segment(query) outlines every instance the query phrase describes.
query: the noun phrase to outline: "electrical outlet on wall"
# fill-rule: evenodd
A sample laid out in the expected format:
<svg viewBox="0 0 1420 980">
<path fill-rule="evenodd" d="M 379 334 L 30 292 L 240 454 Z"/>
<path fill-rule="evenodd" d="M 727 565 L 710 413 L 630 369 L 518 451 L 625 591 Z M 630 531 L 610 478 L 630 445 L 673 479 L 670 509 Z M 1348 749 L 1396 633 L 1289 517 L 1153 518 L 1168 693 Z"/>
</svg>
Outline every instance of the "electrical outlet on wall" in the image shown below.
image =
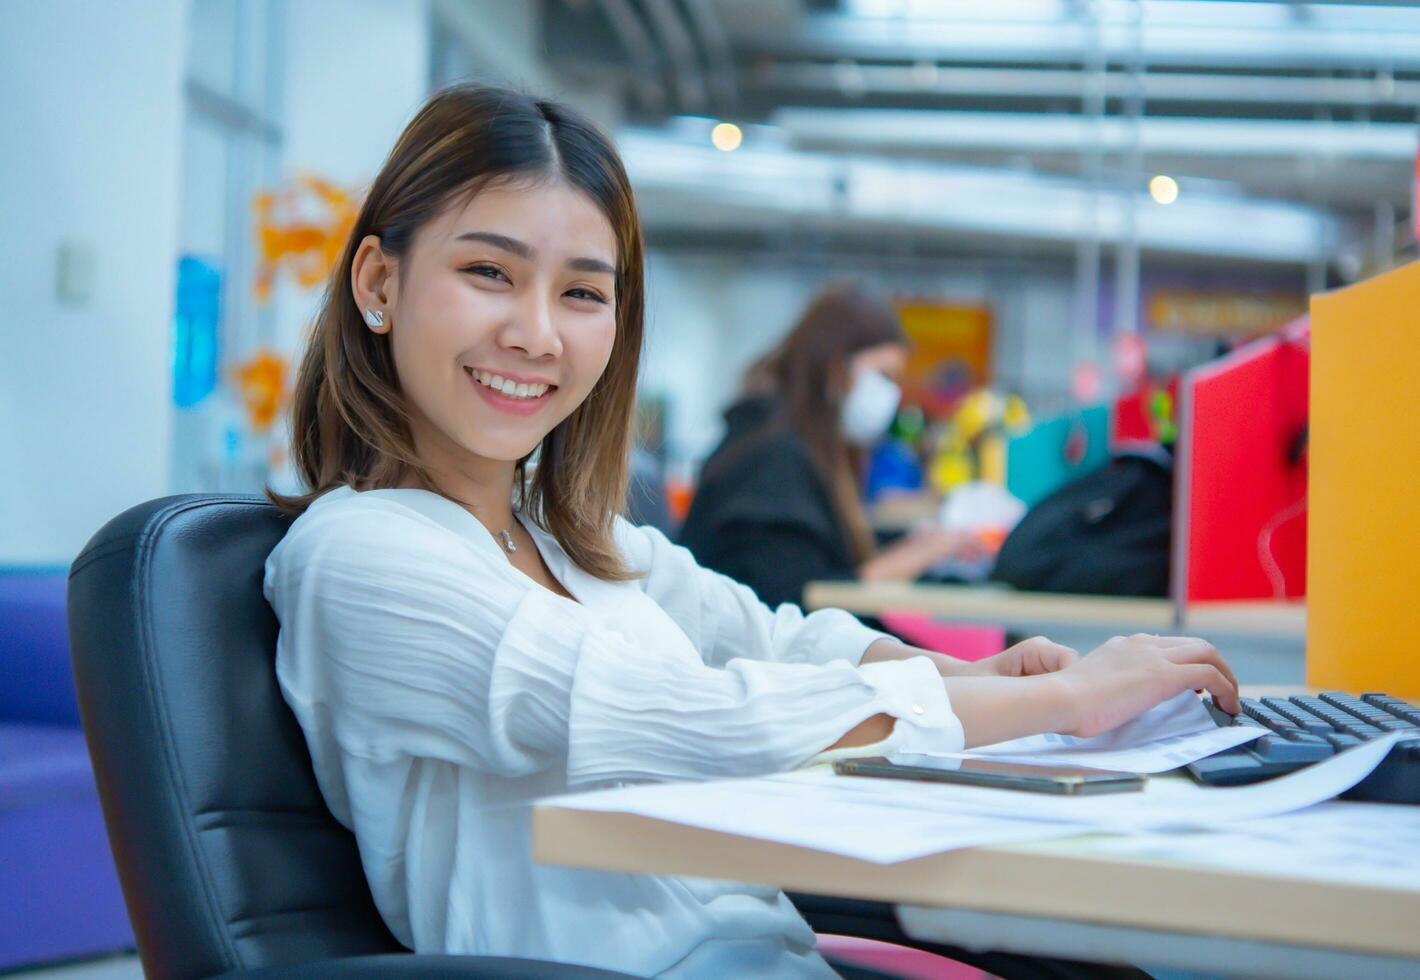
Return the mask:
<svg viewBox="0 0 1420 980">
<path fill-rule="evenodd" d="M 96 260 L 93 247 L 84 241 L 69 240 L 59 243 L 56 259 L 56 300 L 66 306 L 81 307 L 87 305 L 92 296 Z"/>
</svg>

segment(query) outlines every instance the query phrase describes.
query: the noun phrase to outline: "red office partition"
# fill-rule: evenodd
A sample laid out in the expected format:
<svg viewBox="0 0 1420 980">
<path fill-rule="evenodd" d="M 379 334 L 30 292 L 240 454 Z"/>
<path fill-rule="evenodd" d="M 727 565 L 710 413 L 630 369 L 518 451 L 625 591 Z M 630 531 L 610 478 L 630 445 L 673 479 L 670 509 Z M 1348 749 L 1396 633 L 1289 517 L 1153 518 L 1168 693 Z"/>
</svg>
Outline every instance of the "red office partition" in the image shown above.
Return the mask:
<svg viewBox="0 0 1420 980">
<path fill-rule="evenodd" d="M 1191 372 L 1183 383 L 1178 451 L 1175 514 L 1175 593 L 1182 587 L 1185 601 L 1301 598 L 1305 596 L 1307 477 L 1306 436 L 1310 350 L 1309 326 L 1305 317 L 1276 334 L 1244 346 L 1225 357 Z"/>
</svg>

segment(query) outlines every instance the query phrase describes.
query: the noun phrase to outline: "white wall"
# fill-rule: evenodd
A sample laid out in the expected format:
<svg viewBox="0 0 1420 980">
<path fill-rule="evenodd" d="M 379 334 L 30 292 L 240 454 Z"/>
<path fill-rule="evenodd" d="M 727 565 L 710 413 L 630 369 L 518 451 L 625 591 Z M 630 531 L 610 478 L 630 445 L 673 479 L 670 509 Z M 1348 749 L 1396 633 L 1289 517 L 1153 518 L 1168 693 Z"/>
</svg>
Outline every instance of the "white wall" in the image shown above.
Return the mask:
<svg viewBox="0 0 1420 980">
<path fill-rule="evenodd" d="M 361 199 L 402 131 L 429 95 L 431 24 L 428 0 L 302 0 L 287 7 L 287 41 L 284 53 L 283 169 L 288 174 L 310 173 L 346 186 Z M 290 360 L 293 371 L 298 367 L 324 287 L 301 289 L 283 274 L 273 290 L 276 347 Z M 288 457 L 271 471 L 266 482 L 275 490 L 291 493 L 302 487 Z M 273 437 L 285 445 L 289 443 L 284 418 Z"/>
<path fill-rule="evenodd" d="M 0 132 L 0 238 L 6 246 L 0 274 L 0 491 L 0 564 L 66 564 L 103 523 L 124 508 L 167 492 L 172 320 L 186 6 L 184 0 L 150 0 L 137 4 L 92 3 L 85 0 L 6 4 L 0 27 Z M 63 305 L 56 298 L 56 255 L 62 242 L 77 242 L 93 256 L 91 297 L 80 306 Z"/>
<path fill-rule="evenodd" d="M 364 192 L 403 129 L 428 95 L 430 30 L 428 4 L 422 0 L 303 0 L 289 5 L 284 75 L 284 160 L 287 173 L 308 172 Z M 318 304 L 319 290 L 299 291 L 284 285 L 278 291 L 278 344 L 287 352 L 297 351 Z"/>
</svg>

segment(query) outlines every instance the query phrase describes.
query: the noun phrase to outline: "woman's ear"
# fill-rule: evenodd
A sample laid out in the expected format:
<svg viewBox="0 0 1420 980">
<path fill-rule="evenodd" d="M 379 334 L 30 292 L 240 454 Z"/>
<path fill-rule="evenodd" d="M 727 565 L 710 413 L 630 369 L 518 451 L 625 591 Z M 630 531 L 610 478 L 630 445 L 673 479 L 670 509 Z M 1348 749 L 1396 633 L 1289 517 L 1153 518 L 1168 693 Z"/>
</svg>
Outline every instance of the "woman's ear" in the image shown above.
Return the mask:
<svg viewBox="0 0 1420 980">
<path fill-rule="evenodd" d="M 391 310 L 394 304 L 397 285 L 394 262 L 383 250 L 378 236 L 366 235 L 358 245 L 351 267 L 351 287 L 354 300 L 367 326 L 375 333 L 386 334 L 392 327 Z"/>
</svg>

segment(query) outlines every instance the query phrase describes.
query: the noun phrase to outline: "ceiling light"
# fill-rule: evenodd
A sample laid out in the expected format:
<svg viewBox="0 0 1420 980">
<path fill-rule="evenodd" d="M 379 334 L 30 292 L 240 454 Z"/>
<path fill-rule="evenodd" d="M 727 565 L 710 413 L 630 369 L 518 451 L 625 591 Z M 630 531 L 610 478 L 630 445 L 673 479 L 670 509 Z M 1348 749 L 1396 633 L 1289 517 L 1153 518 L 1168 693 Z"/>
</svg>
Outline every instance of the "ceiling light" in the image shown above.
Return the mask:
<svg viewBox="0 0 1420 980">
<path fill-rule="evenodd" d="M 1179 188 L 1177 182 L 1171 177 L 1164 175 L 1159 175 L 1152 178 L 1149 183 L 1149 191 L 1154 201 L 1162 205 L 1173 204 L 1179 197 Z"/>
<path fill-rule="evenodd" d="M 712 145 L 717 149 L 727 152 L 735 150 L 740 146 L 743 140 L 742 132 L 739 127 L 731 123 L 719 123 L 712 129 L 711 136 Z"/>
</svg>

